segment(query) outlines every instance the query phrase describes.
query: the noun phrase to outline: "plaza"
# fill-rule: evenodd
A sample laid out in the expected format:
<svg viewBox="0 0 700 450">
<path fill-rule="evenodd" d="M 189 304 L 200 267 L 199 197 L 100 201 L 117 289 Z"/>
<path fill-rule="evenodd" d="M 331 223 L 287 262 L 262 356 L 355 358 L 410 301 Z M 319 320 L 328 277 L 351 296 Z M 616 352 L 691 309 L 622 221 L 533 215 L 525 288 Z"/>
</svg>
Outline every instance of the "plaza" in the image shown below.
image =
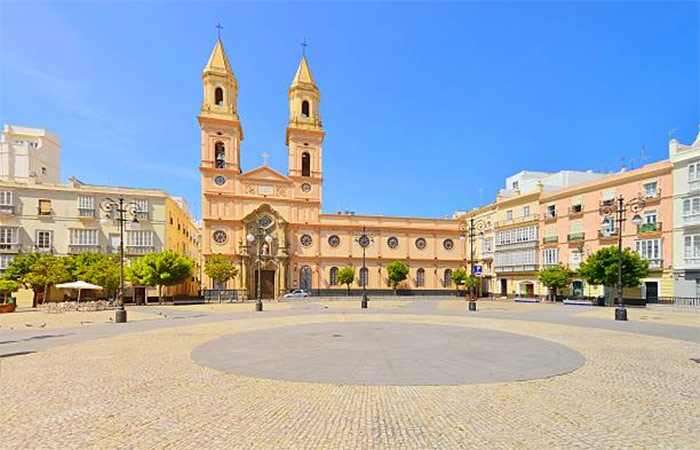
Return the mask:
<svg viewBox="0 0 700 450">
<path fill-rule="evenodd" d="M 697 448 L 700 315 L 696 310 L 657 306 L 630 310 L 631 322 L 619 322 L 593 308 L 547 304 L 523 304 L 501 301 L 479 301 L 479 312 L 469 312 L 465 300 L 371 300 L 368 310 L 361 310 L 357 299 L 267 302 L 264 314 L 253 312 L 252 304 L 211 304 L 129 308 L 130 323 L 115 326 L 103 312 L 66 314 L 27 312 L 1 316 L 0 372 L 3 385 L 0 407 L 11 420 L 1 433 L 5 448 L 79 449 L 116 448 L 271 448 L 397 448 L 414 449 L 473 448 L 503 449 L 546 448 Z"/>
</svg>

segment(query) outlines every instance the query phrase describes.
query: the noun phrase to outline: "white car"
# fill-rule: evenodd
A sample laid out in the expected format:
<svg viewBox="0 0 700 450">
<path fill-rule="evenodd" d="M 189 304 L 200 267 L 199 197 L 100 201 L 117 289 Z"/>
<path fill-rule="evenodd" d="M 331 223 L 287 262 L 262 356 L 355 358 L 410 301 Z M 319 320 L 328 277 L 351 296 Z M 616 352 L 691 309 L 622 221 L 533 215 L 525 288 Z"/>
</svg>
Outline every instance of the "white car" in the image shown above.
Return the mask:
<svg viewBox="0 0 700 450">
<path fill-rule="evenodd" d="M 306 298 L 311 296 L 310 292 L 304 289 L 296 289 L 291 292 L 284 295 L 283 299 Z"/>
</svg>

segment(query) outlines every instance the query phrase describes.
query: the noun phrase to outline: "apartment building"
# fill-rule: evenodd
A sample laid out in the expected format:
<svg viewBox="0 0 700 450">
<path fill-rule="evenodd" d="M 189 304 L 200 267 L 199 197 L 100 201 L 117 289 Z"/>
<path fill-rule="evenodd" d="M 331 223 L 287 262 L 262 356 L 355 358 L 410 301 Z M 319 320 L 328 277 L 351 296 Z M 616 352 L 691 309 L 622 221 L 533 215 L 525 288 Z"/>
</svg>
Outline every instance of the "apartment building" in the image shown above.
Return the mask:
<svg viewBox="0 0 700 450">
<path fill-rule="evenodd" d="M 23 182 L 27 183 L 31 179 L 38 182 L 59 183 L 61 179 L 60 168 L 60 141 L 55 135 L 43 129 L 18 126 L 7 124 L 0 135 L 0 180 Z"/>
<path fill-rule="evenodd" d="M 474 266 L 480 266 L 482 270 L 482 274 L 478 285 L 477 294 L 481 296 L 488 296 L 494 289 L 494 268 L 493 264 L 494 254 L 494 229 L 496 213 L 496 206 L 494 202 L 490 204 L 467 212 L 458 212 L 454 214 L 453 218 L 462 221 L 463 234 L 460 238 L 461 242 L 464 247 L 463 252 L 467 259 L 471 259 L 470 236 L 469 228 L 472 220 L 474 225 Z"/>
<path fill-rule="evenodd" d="M 683 145 L 674 139 L 669 142 L 669 155 L 672 166 L 673 202 L 673 269 L 675 296 L 682 297 L 700 297 L 700 132 L 691 145 Z"/>
</svg>

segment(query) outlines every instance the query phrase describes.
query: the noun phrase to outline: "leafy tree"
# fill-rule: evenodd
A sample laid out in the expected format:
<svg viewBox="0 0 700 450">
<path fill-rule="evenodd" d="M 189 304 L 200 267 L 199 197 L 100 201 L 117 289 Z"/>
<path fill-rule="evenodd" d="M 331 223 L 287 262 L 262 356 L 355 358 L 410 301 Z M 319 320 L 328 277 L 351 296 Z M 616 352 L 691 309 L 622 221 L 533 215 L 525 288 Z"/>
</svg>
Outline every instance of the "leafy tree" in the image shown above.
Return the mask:
<svg viewBox="0 0 700 450">
<path fill-rule="evenodd" d="M 43 286 L 43 303 L 47 300 L 50 287 L 55 284 L 65 282 L 71 280 L 71 275 L 68 269 L 69 258 L 60 257 L 48 254 L 43 254 L 29 267 L 29 271 L 23 278 L 23 282 L 30 285 L 36 291 L 36 287 Z"/>
<path fill-rule="evenodd" d="M 67 261 L 68 268 L 74 280 L 80 280 L 101 286 L 105 289 L 106 293 L 112 298 L 119 288 L 119 260 L 117 255 L 110 255 L 98 253 L 81 253 Z"/>
<path fill-rule="evenodd" d="M 458 291 L 461 284 L 465 284 L 465 289 L 467 289 L 467 279 L 468 277 L 466 269 L 460 268 L 456 268 L 458 269 L 453 270 L 451 274 L 451 279 L 455 284 Z"/>
<path fill-rule="evenodd" d="M 216 254 L 209 257 L 206 261 L 204 271 L 210 278 L 221 285 L 225 284 L 228 280 L 233 278 L 238 275 L 238 269 L 235 267 L 233 262 L 227 257 L 221 254 Z"/>
<path fill-rule="evenodd" d="M 193 262 L 188 258 L 174 251 L 171 250 L 160 253 L 152 253 L 144 256 L 133 261 L 127 272 L 128 279 L 135 285 L 139 286 L 158 287 L 159 304 L 163 303 L 162 288 L 165 286 L 172 286 L 183 282 L 192 276 L 193 268 Z"/>
<path fill-rule="evenodd" d="M 7 296 L 19 290 L 21 286 L 19 282 L 11 280 L 6 280 L 2 279 L 0 282 L 0 293 L 3 294 L 3 302 L 6 303 L 7 301 Z"/>
<path fill-rule="evenodd" d="M 390 286 L 396 291 L 398 284 L 406 280 L 408 275 L 409 271 L 408 267 L 402 262 L 397 260 L 392 262 L 386 267 L 387 273 L 388 282 Z"/>
<path fill-rule="evenodd" d="M 539 272 L 539 280 L 542 284 L 550 289 L 550 292 L 554 299 L 556 299 L 558 289 L 566 287 L 570 284 L 573 278 L 573 271 L 560 264 L 554 266 L 550 266 L 543 269 Z"/>
<path fill-rule="evenodd" d="M 602 248 L 588 257 L 580 266 L 579 273 L 584 280 L 590 284 L 601 285 L 611 287 L 616 285 L 618 277 L 618 251 L 617 247 L 612 246 Z M 649 270 L 649 262 L 641 258 L 639 254 L 628 249 L 624 249 L 622 253 L 622 283 L 623 287 L 635 287 L 639 285 L 642 278 L 648 276 Z"/>
<path fill-rule="evenodd" d="M 350 287 L 354 280 L 356 272 L 354 267 L 349 266 L 339 269 L 337 276 L 337 282 L 342 285 L 344 284 L 347 285 L 348 293 L 349 295 L 350 291 Z"/>
<path fill-rule="evenodd" d="M 32 289 L 33 293 L 33 307 L 36 307 L 37 300 L 36 299 L 38 291 L 43 290 L 43 285 L 33 285 L 24 279 L 30 271 L 30 267 L 42 256 L 40 253 L 25 253 L 23 254 L 16 255 L 3 274 L 3 279 L 18 282 L 24 289 Z"/>
</svg>

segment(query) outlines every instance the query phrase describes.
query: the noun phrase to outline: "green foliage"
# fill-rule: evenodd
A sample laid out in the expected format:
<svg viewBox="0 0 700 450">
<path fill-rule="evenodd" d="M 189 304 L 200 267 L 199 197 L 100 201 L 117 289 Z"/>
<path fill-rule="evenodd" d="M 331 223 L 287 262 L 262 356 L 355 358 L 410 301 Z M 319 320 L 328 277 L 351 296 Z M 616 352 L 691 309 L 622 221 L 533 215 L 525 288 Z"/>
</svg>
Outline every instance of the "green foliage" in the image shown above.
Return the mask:
<svg viewBox="0 0 700 450">
<path fill-rule="evenodd" d="M 33 289 L 36 287 L 29 284 L 25 279 L 26 276 L 30 271 L 31 266 L 43 256 L 39 253 L 27 253 L 16 255 L 3 274 L 3 280 L 9 280 L 19 282 L 23 287 Z M 43 284 L 42 286 L 37 286 L 37 288 L 43 288 Z"/>
<path fill-rule="evenodd" d="M 208 258 L 205 264 L 204 271 L 211 279 L 223 285 L 230 279 L 238 275 L 238 271 L 233 262 L 226 256 L 219 254 L 215 254 Z"/>
<path fill-rule="evenodd" d="M 98 253 L 82 253 L 67 261 L 68 268 L 74 280 L 79 280 L 98 285 L 104 288 L 108 295 L 112 295 L 116 293 L 119 287 L 119 260 L 117 255 L 110 255 Z"/>
<path fill-rule="evenodd" d="M 45 303 L 50 286 L 56 284 L 68 281 L 72 278 L 68 268 L 69 258 L 60 257 L 48 254 L 42 254 L 35 262 L 29 266 L 29 272 L 25 274 L 22 281 L 24 284 L 29 285 L 36 291 L 39 286 L 43 286 L 44 298 Z"/>
<path fill-rule="evenodd" d="M 556 265 L 547 267 L 539 272 L 539 281 L 545 286 L 554 289 L 563 288 L 569 285 L 573 278 L 573 271 L 562 265 Z"/>
<path fill-rule="evenodd" d="M 617 247 L 612 246 L 599 249 L 598 251 L 588 257 L 581 265 L 579 269 L 579 273 L 584 280 L 590 284 L 608 286 L 612 286 L 616 285 L 618 277 L 618 251 Z M 622 253 L 622 283 L 623 287 L 634 287 L 639 286 L 642 278 L 648 276 L 649 270 L 649 262 L 641 258 L 639 254 L 628 249 L 624 249 Z"/>
<path fill-rule="evenodd" d="M 158 287 L 159 298 L 159 302 L 162 302 L 162 287 L 174 285 L 181 283 L 185 281 L 192 276 L 193 268 L 193 262 L 188 258 L 174 251 L 169 250 L 161 253 L 152 253 L 132 261 L 127 274 L 128 279 L 136 286 Z"/>
<path fill-rule="evenodd" d="M 2 279 L 0 282 L 0 292 L 3 296 L 3 301 L 6 302 L 8 295 L 18 291 L 21 286 L 19 282 L 12 280 L 6 280 Z"/>
<path fill-rule="evenodd" d="M 409 271 L 408 267 L 400 261 L 394 261 L 386 267 L 389 286 L 396 290 L 397 286 L 402 282 L 407 279 Z"/>
<path fill-rule="evenodd" d="M 350 286 L 353 282 L 355 278 L 356 272 L 354 267 L 349 266 L 339 269 L 337 276 L 337 282 L 342 285 L 344 284 L 347 285 L 348 293 L 350 290 Z"/>
<path fill-rule="evenodd" d="M 458 268 L 454 270 L 453 270 L 451 274 L 451 278 L 456 285 L 458 286 L 465 283 L 468 277 L 466 269 L 462 268 Z"/>
</svg>

